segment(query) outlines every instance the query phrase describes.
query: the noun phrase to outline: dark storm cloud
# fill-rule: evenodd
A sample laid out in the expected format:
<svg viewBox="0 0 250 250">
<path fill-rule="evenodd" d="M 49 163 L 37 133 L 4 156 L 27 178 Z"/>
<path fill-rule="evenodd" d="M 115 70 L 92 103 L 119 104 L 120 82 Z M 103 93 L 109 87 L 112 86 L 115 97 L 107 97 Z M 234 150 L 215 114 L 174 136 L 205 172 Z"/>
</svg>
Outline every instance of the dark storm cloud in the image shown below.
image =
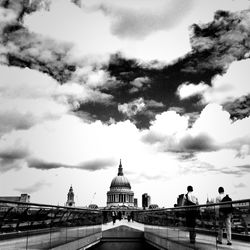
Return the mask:
<svg viewBox="0 0 250 250">
<path fill-rule="evenodd" d="M 80 110 L 95 114 L 97 119 L 104 119 L 105 114 L 109 113 L 109 117 L 106 117 L 106 122 L 111 117 L 116 120 L 128 119 L 129 115 L 124 117 L 125 111 L 122 115 L 118 110 L 118 106 L 126 105 L 141 98 L 144 100 L 148 100 L 161 105 L 149 105 L 146 113 L 141 112 L 136 116 L 132 117 L 139 128 L 144 128 L 149 126 L 151 121 L 155 115 L 176 106 L 180 108 L 185 108 L 186 112 L 198 112 L 202 109 L 198 104 L 201 98 L 195 97 L 181 101 L 179 99 L 175 94 L 179 85 L 183 83 L 183 81 L 189 81 L 197 84 L 202 80 L 210 83 L 211 79 L 217 72 L 207 70 L 205 74 L 197 72 L 195 73 L 188 73 L 181 71 L 185 66 L 193 55 L 161 68 L 156 68 L 141 64 L 140 62 L 134 59 L 126 59 L 120 54 L 112 55 L 108 66 L 104 66 L 104 70 L 108 71 L 110 75 L 120 83 L 109 88 L 100 88 L 101 91 L 112 96 L 113 96 L 113 104 L 108 107 L 106 112 L 105 107 L 86 104 L 81 105 Z M 133 91 L 135 82 L 137 78 L 142 79 L 147 79 L 146 86 L 137 84 L 136 91 Z M 101 107 L 103 112 L 99 112 Z"/>
<path fill-rule="evenodd" d="M 145 64 L 134 59 L 128 59 L 119 54 L 112 55 L 108 64 L 104 63 L 100 69 L 106 72 L 112 80 L 112 85 L 106 78 L 107 82 L 92 88 L 102 94 L 106 94 L 113 99 L 107 103 L 98 103 L 97 98 L 81 104 L 76 112 L 85 112 L 93 120 L 99 119 L 106 123 L 112 120 L 119 121 L 130 119 L 140 128 L 148 128 L 155 115 L 167 110 L 172 107 L 178 107 L 188 113 L 198 114 L 204 107 L 200 101 L 201 97 L 197 95 L 181 101 L 176 93 L 179 86 L 186 82 L 196 84 L 203 83 L 211 86 L 211 82 L 214 76 L 224 73 L 231 62 L 249 57 L 250 43 L 249 10 L 233 13 L 220 11 L 215 14 L 214 21 L 203 25 L 192 25 L 191 45 L 192 50 L 183 57 L 167 65 L 157 62 L 153 62 Z M 42 1 L 22 1 L 8 0 L 0 2 L 1 9 L 8 13 L 8 18 L 1 22 L 0 27 L 1 36 L 0 41 L 0 59 L 2 63 L 35 69 L 48 74 L 61 83 L 71 80 L 74 73 L 83 66 L 71 59 L 72 44 L 58 43 L 35 33 L 29 32 L 22 24 L 23 17 L 39 8 L 46 8 L 42 5 Z M 133 13 L 121 8 L 116 9 L 104 3 L 97 8 L 114 17 L 113 32 L 121 36 L 136 36 L 140 37 L 149 34 L 153 30 L 162 28 L 178 21 L 178 15 L 174 16 L 175 11 L 170 11 L 169 17 L 164 15 L 164 22 L 156 15 L 157 22 L 148 30 L 147 20 L 153 21 L 151 14 L 142 20 L 140 16 L 136 17 Z M 137 112 L 132 116 L 127 112 L 120 113 L 119 106 L 131 103 L 139 98 L 163 105 L 148 105 L 144 112 Z M 191 4 L 183 0 L 177 3 L 173 2 L 173 8 L 179 10 L 178 6 Z M 172 16 L 174 20 L 166 21 Z M 72 1 L 78 5 L 80 1 Z M 134 20 L 133 25 L 127 26 Z M 237 117 L 231 112 L 233 117 Z"/>
<path fill-rule="evenodd" d="M 49 186 L 52 184 L 42 181 L 38 181 L 40 182 L 37 182 L 32 185 L 25 187 L 18 187 L 14 188 L 14 190 L 22 193 L 28 193 L 28 194 L 37 192 L 38 191 L 39 191 L 45 187 Z"/>
<path fill-rule="evenodd" d="M 1 35 L 0 36 L 0 45 L 1 53 L 0 55 L 2 63 L 9 65 L 21 67 L 27 67 L 33 69 L 35 69 L 48 74 L 60 82 L 65 82 L 69 80 L 76 68 L 76 63 L 70 62 L 70 53 L 72 48 L 72 44 L 60 43 L 60 44 L 50 39 L 45 38 L 42 36 L 29 31 L 24 27 L 22 23 L 24 15 L 29 14 L 38 9 L 42 2 L 43 1 L 32 1 L 31 3 L 28 1 L 17 1 L 14 0 L 10 1 L 0 1 L 0 7 L 3 12 L 8 13 L 9 18 L 5 18 L 1 23 L 0 28 Z"/>
<path fill-rule="evenodd" d="M 103 68 L 108 72 L 110 76 L 115 78 L 120 83 L 110 88 L 102 89 L 105 93 L 110 94 L 114 97 L 113 101 L 121 105 L 130 103 L 134 100 L 141 98 L 145 100 L 153 100 L 162 104 L 166 107 L 156 110 L 150 118 L 145 115 L 138 117 L 133 117 L 133 120 L 138 120 L 136 123 L 138 127 L 148 127 L 153 116 L 172 107 L 184 108 L 186 113 L 193 114 L 194 121 L 199 113 L 204 107 L 201 101 L 201 96 L 196 95 L 184 100 L 180 100 L 176 94 L 178 87 L 185 82 L 190 82 L 196 85 L 202 82 L 210 86 L 212 85 L 212 80 L 216 75 L 225 73 L 229 65 L 234 61 L 241 60 L 250 56 L 250 10 L 233 13 L 221 11 L 215 13 L 214 21 L 203 25 L 193 25 L 192 30 L 191 41 L 192 51 L 176 61 L 164 66 L 154 67 L 155 63 L 154 61 L 151 68 L 150 63 L 144 64 L 134 59 L 128 59 L 119 54 L 112 55 L 108 66 Z M 110 115 L 116 120 L 124 119 L 117 111 L 117 107 L 115 104 L 111 109 Z M 241 109 L 240 114 L 244 115 L 249 111 L 246 106 L 245 110 Z M 231 114 L 232 118 L 237 117 L 237 109 L 235 115 L 231 109 Z M 137 79 L 147 79 L 146 85 Z M 81 109 L 88 111 L 90 108 L 82 106 Z M 192 126 L 193 122 L 189 124 Z M 247 106 L 248 100 L 245 105 Z"/>
<path fill-rule="evenodd" d="M 242 119 L 249 116 L 250 114 L 250 95 L 246 95 L 248 96 L 243 96 L 231 102 L 227 102 L 223 104 L 223 108 L 230 113 L 230 115 L 231 119 L 235 120 Z"/>
<path fill-rule="evenodd" d="M 95 171 L 103 169 L 106 169 L 114 166 L 115 162 L 113 159 L 97 159 L 84 162 L 77 165 L 70 165 L 58 163 L 48 162 L 42 160 L 34 159 L 29 159 L 28 161 L 28 165 L 30 168 L 34 168 L 43 170 L 47 170 L 61 168 L 78 169 L 91 171 Z"/>
<path fill-rule="evenodd" d="M 208 52 L 209 56 L 204 61 L 201 65 L 203 68 L 206 64 L 210 68 L 213 64 L 217 67 L 224 69 L 232 62 L 236 60 L 240 60 L 249 57 L 250 55 L 249 51 L 250 47 L 250 10 L 244 10 L 246 11 L 237 12 L 233 13 L 225 11 L 217 11 L 214 16 L 214 21 L 210 23 L 202 25 L 193 24 L 192 28 L 192 32 L 191 43 L 193 51 L 197 53 Z M 190 70 L 195 70 L 191 65 Z"/>
</svg>

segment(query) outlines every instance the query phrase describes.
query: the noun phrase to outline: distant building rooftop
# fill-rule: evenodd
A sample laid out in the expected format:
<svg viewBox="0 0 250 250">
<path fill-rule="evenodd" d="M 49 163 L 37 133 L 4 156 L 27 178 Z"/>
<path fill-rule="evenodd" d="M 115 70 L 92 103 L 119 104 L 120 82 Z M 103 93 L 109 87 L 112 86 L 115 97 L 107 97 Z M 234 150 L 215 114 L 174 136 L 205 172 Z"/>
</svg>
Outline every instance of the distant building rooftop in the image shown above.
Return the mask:
<svg viewBox="0 0 250 250">
<path fill-rule="evenodd" d="M 26 194 L 22 194 L 19 196 L 0 196 L 0 200 L 3 200 L 13 202 L 24 202 L 29 203 L 30 201 L 30 195 Z"/>
</svg>

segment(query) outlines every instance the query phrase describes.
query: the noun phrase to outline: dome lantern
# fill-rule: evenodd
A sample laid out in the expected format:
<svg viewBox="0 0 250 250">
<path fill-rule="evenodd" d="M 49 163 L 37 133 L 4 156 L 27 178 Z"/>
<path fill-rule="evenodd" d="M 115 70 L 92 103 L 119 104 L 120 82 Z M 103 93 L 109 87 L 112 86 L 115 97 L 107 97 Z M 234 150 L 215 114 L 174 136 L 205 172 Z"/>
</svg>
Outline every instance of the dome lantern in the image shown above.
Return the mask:
<svg viewBox="0 0 250 250">
<path fill-rule="evenodd" d="M 121 158 L 120 160 L 120 163 L 118 169 L 118 176 L 123 176 L 123 170 L 121 162 Z"/>
</svg>

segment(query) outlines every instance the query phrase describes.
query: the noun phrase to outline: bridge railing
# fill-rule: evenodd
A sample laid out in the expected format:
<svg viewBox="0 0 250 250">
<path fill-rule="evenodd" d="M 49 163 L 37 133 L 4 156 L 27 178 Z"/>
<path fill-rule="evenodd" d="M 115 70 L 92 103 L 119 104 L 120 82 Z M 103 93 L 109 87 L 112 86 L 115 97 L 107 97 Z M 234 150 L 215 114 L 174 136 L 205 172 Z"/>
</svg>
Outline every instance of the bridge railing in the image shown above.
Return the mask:
<svg viewBox="0 0 250 250">
<path fill-rule="evenodd" d="M 190 232 L 199 235 L 197 234 L 204 235 L 200 238 L 214 244 L 218 238 L 217 239 L 219 228 L 223 227 L 225 233 L 225 225 L 222 224 L 226 213 L 230 211 L 232 215 L 231 222 L 232 238 L 241 240 L 242 241 L 250 242 L 250 199 L 243 200 L 239 200 L 230 202 L 203 204 L 205 205 L 187 206 L 183 206 L 171 208 L 146 210 L 136 211 L 134 214 L 136 221 L 145 224 L 145 232 L 149 232 L 156 235 L 177 241 L 189 242 L 190 238 Z M 196 237 L 196 242 L 199 241 L 199 237 Z"/>
<path fill-rule="evenodd" d="M 34 249 L 43 247 L 48 249 L 56 245 L 64 244 L 84 237 L 98 233 L 101 233 L 101 226 L 103 217 L 101 211 L 91 209 L 60 206 L 33 203 L 13 202 L 4 200 L 0 200 L 0 249 L 5 249 L 3 244 L 14 244 L 14 249 L 22 249 L 22 247 L 28 249 L 30 247 Z M 24 237 L 27 240 L 23 240 Z"/>
</svg>

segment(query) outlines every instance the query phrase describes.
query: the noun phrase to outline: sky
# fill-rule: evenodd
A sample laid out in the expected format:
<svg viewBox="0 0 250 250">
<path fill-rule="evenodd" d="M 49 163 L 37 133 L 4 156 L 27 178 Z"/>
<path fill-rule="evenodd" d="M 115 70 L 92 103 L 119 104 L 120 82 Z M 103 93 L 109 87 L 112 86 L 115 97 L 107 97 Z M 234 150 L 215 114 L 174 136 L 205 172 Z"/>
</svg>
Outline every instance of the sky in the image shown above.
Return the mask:
<svg viewBox="0 0 250 250">
<path fill-rule="evenodd" d="M 192 185 L 200 204 L 216 197 L 219 185 L 223 187 L 233 200 L 249 198 L 250 156 L 250 76 L 248 72 L 250 65 L 250 0 L 219 0 L 215 1 L 199 0 L 126 0 L 31 0 L 26 2 L 14 0 L 7 1 L 1 0 L 0 6 L 0 196 L 15 196 L 25 193 L 31 194 L 31 202 L 64 205 L 71 184 L 74 190 L 76 206 L 86 206 L 92 203 L 102 206 L 106 205 L 106 195 L 112 180 L 117 174 L 120 158 L 122 163 L 125 176 L 129 179 L 135 197 L 141 206 L 141 194 L 148 193 L 151 197 L 151 202 L 162 207 L 173 207 L 179 194 L 185 193 L 188 185 Z"/>
</svg>

